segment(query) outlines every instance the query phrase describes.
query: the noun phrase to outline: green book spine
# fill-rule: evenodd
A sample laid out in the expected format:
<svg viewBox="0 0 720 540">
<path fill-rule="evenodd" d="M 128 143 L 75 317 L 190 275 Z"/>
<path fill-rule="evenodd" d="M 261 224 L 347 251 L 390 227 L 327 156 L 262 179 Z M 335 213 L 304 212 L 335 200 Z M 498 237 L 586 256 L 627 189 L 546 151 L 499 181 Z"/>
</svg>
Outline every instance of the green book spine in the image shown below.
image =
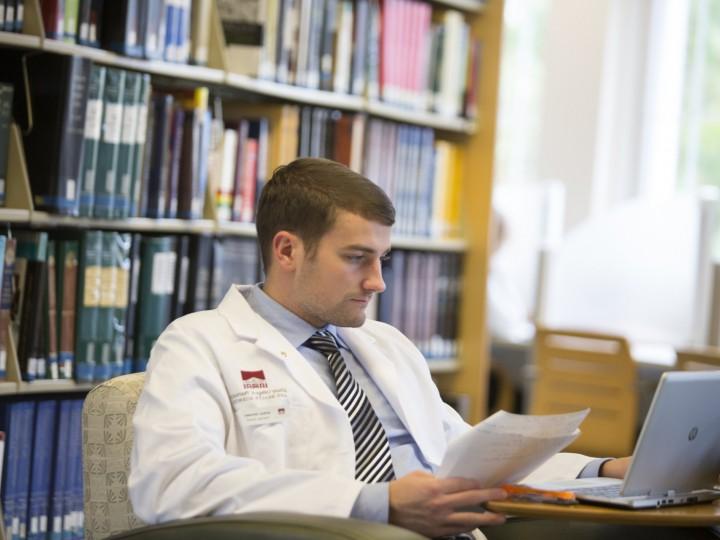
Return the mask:
<svg viewBox="0 0 720 540">
<path fill-rule="evenodd" d="M 113 248 L 113 264 L 116 270 L 116 288 L 115 303 L 113 311 L 113 334 L 112 341 L 113 347 L 111 363 L 112 375 L 114 377 L 123 374 L 125 362 L 125 347 L 127 335 L 126 325 L 128 305 L 131 264 L 131 250 L 132 236 L 127 233 L 117 233 Z"/>
<path fill-rule="evenodd" d="M 138 303 L 138 314 L 135 333 L 136 361 L 135 371 L 144 371 L 152 348 L 157 339 L 169 322 L 169 316 L 173 292 L 175 284 L 174 275 L 176 260 L 176 255 L 174 249 L 174 237 L 144 237 L 141 252 L 142 262 L 140 272 Z"/>
<path fill-rule="evenodd" d="M 113 327 L 113 319 L 116 287 L 117 281 L 113 255 L 115 240 L 118 232 L 102 232 L 101 270 L 100 275 L 100 300 L 97 312 L 96 351 L 99 351 L 99 361 L 94 367 L 94 380 L 99 381 L 108 380 L 111 376 L 111 366 Z"/>
<path fill-rule="evenodd" d="M 135 137 L 136 145 L 136 149 L 133 155 L 133 163 L 131 169 L 130 199 L 127 206 L 122 212 L 122 217 L 134 216 L 138 214 L 140 204 L 141 180 L 144 160 L 148 151 L 146 143 L 148 134 L 148 119 L 150 99 L 152 89 L 149 74 L 142 74 L 141 86 L 138 110 L 138 118 Z"/>
<path fill-rule="evenodd" d="M 56 252 L 56 264 L 55 268 L 56 276 L 56 324 L 58 344 L 58 353 L 59 375 L 60 379 L 72 379 L 75 360 L 75 326 L 78 283 L 79 253 L 79 241 L 72 239 L 62 239 L 57 241 Z"/>
<path fill-rule="evenodd" d="M 142 86 L 142 75 L 135 72 L 127 72 L 125 80 L 125 86 L 123 94 L 123 104 L 121 137 L 118 155 L 118 159 L 114 202 L 112 211 L 113 217 L 122 217 L 128 214 L 128 207 L 130 199 L 132 178 L 132 169 L 134 161 L 134 155 L 137 150 L 136 138 Z"/>
<path fill-rule="evenodd" d="M 97 176 L 95 185 L 94 198 L 93 217 L 108 218 L 112 216 L 117 172 L 118 156 L 121 139 L 122 127 L 123 96 L 126 72 L 118 69 L 108 68 L 106 76 L 105 94 L 101 137 L 98 150 L 97 165 Z"/>
<path fill-rule="evenodd" d="M 84 148 L 83 155 L 84 162 L 81 171 L 80 196 L 80 216 L 91 216 L 94 203 L 94 195 L 97 173 L 98 148 L 102 130 L 103 104 L 107 68 L 93 64 L 90 74 L 83 141 Z"/>
<path fill-rule="evenodd" d="M 95 368 L 99 361 L 99 353 L 96 349 L 96 339 L 98 324 L 98 313 L 100 301 L 102 262 L 101 258 L 102 250 L 102 233 L 98 231 L 85 231 L 80 242 L 77 296 L 75 368 L 75 379 L 79 382 L 92 382 Z"/>
<path fill-rule="evenodd" d="M 7 170 L 10 129 L 12 119 L 13 85 L 0 83 L 0 207 L 5 205 L 7 177 Z"/>
</svg>

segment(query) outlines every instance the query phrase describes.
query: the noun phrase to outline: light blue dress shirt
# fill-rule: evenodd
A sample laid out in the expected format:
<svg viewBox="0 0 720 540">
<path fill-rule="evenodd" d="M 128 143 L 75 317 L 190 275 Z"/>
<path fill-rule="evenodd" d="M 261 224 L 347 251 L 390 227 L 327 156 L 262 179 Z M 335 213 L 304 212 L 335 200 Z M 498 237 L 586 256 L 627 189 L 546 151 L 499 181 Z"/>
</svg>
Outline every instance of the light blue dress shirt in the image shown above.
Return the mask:
<svg viewBox="0 0 720 540">
<path fill-rule="evenodd" d="M 416 443 L 383 394 L 347 346 L 340 339 L 334 326 L 329 324 L 326 329 L 332 333 L 337 340 L 347 367 L 365 392 L 387 435 L 395 474 L 399 478 L 413 471 L 420 470 L 431 472 L 431 467 L 423 458 Z M 259 284 L 242 291 L 247 302 L 253 310 L 281 333 L 307 360 L 332 392 L 336 395 L 336 384 L 325 355 L 303 345 L 318 329 L 288 310 L 265 293 Z M 351 517 L 370 521 L 387 522 L 389 509 L 389 482 L 366 484 L 359 494 L 351 513 Z M 584 477 L 598 477 L 599 468 L 606 459 L 598 459 L 588 464 L 579 476 Z"/>
</svg>

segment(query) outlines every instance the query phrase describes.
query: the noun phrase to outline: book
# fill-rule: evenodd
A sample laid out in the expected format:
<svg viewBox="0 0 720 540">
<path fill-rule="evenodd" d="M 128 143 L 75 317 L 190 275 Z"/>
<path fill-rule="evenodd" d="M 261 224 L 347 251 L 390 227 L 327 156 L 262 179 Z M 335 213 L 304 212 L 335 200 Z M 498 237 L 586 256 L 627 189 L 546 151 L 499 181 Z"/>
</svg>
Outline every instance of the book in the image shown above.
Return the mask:
<svg viewBox="0 0 720 540">
<path fill-rule="evenodd" d="M 108 213 L 113 217 L 121 217 L 129 215 L 129 209 L 135 161 L 135 152 L 139 151 L 139 146 L 137 142 L 139 117 L 142 95 L 142 74 L 129 71 L 126 74 L 123 96 L 122 124 L 118 156 L 112 210 Z"/>
<path fill-rule="evenodd" d="M 150 144 L 149 154 L 145 160 L 146 166 L 143 172 L 143 180 L 141 200 L 141 216 L 156 218 L 164 217 L 165 213 L 170 162 L 170 152 L 174 97 L 169 94 L 153 94 L 152 99 L 152 136 Z"/>
<path fill-rule="evenodd" d="M 165 31 L 166 27 L 165 16 L 165 0 L 145 0 L 139 3 L 139 11 L 138 16 L 139 32 L 138 39 L 140 46 L 142 56 L 147 59 L 162 59 L 165 45 Z"/>
<path fill-rule="evenodd" d="M 123 366 L 122 370 L 123 374 L 130 373 L 136 364 L 135 357 L 135 323 L 137 316 L 137 310 L 139 290 L 139 285 L 141 262 L 141 254 L 142 236 L 138 233 L 134 233 L 130 239 L 130 247 L 128 255 L 128 261 L 130 265 L 128 277 L 129 281 L 128 285 L 127 306 L 125 311 L 124 334 Z"/>
<path fill-rule="evenodd" d="M 137 123 L 135 135 L 136 147 L 133 153 L 133 162 L 131 166 L 130 197 L 127 205 L 119 208 L 115 215 L 117 217 L 126 217 L 138 215 L 138 211 L 140 207 L 140 203 L 143 172 L 143 164 L 147 157 L 147 147 L 146 142 L 151 128 L 149 121 L 150 96 L 152 91 L 149 74 L 141 74 L 141 81 L 140 98 L 138 106 Z"/>
<path fill-rule="evenodd" d="M 188 294 L 191 292 L 188 288 L 188 280 L 190 264 L 190 235 L 179 235 L 176 240 L 176 255 L 175 278 L 175 284 L 172 294 L 169 320 L 173 320 L 189 312 L 187 305 Z M 200 261 L 193 261 L 194 265 Z"/>
<path fill-rule="evenodd" d="M 63 540 L 65 492 L 69 484 L 68 471 L 69 473 L 68 460 L 69 441 L 70 435 L 71 400 L 59 400 L 57 414 L 57 428 L 55 434 L 55 452 L 53 456 L 52 465 L 50 508 L 51 517 L 48 523 L 51 540 Z"/>
<path fill-rule="evenodd" d="M 79 0 L 64 0 L 64 9 L 63 32 L 63 40 L 70 43 L 75 43 L 78 36 L 78 18 Z"/>
<path fill-rule="evenodd" d="M 16 491 L 15 510 L 13 520 L 13 537 L 22 539 L 27 537 L 27 526 L 29 507 L 30 478 L 34 420 L 36 403 L 32 401 L 22 401 L 17 403 L 21 410 L 20 415 L 21 423 L 20 428 L 19 453 Z"/>
<path fill-rule="evenodd" d="M 210 309 L 214 307 L 211 302 L 211 292 L 213 268 L 213 236 L 204 234 L 189 236 L 188 259 L 194 263 L 189 265 L 187 283 L 188 289 L 186 296 L 186 313 Z"/>
<path fill-rule="evenodd" d="M 42 400 L 37 402 L 34 423 L 34 432 L 32 450 L 29 502 L 29 514 L 27 536 L 29 540 L 42 539 L 46 538 L 48 530 L 50 490 L 50 482 L 55 440 L 55 431 L 57 411 L 57 400 Z"/>
<path fill-rule="evenodd" d="M 138 287 L 138 300 L 134 334 L 135 351 L 134 356 L 136 363 L 134 371 L 144 371 L 153 345 L 169 322 L 171 299 L 175 283 L 174 275 L 176 265 L 175 238 L 167 236 L 143 236 L 141 247 L 141 263 Z"/>
<path fill-rule="evenodd" d="M 9 152 L 9 142 L 12 119 L 13 98 L 14 88 L 11 84 L 0 83 L 0 207 L 5 205 L 7 181 L 7 172 Z"/>
<path fill-rule="evenodd" d="M 87 217 L 92 216 L 95 197 L 95 187 L 97 179 L 97 169 L 98 149 L 102 134 L 103 108 L 105 93 L 105 83 L 107 68 L 93 64 L 90 73 L 83 139 L 83 163 L 80 176 L 79 215 Z"/>
<path fill-rule="evenodd" d="M 93 217 L 112 218 L 115 201 L 115 191 L 118 173 L 118 158 L 120 151 L 123 121 L 125 81 L 127 73 L 123 70 L 108 67 L 106 74 L 105 90 L 103 96 L 103 111 L 101 135 L 98 145 L 97 153 L 96 178 L 94 194 Z"/>
<path fill-rule="evenodd" d="M 142 49 L 140 40 L 139 15 L 140 4 L 139 0 L 114 0 L 104 2 L 102 13 L 102 34 L 101 39 L 102 47 L 126 56 L 137 57 L 142 56 Z"/>
<path fill-rule="evenodd" d="M 85 58 L 41 53 L 26 58 L 33 123 L 24 140 L 27 155 L 45 157 L 41 159 L 29 159 L 27 163 L 35 209 L 67 215 L 78 215 L 79 207 L 78 187 L 81 171 L 85 117 L 91 62 Z"/>
<path fill-rule="evenodd" d="M 51 237 L 48 241 L 46 262 L 46 279 L 45 294 L 43 295 L 44 313 L 43 327 L 45 340 L 45 347 L 47 362 L 47 378 L 55 380 L 60 378 L 59 364 L 58 360 L 59 356 L 59 347 L 56 321 L 57 319 L 57 298 L 56 275 L 56 241 Z"/>
<path fill-rule="evenodd" d="M 3 267 L 0 297 L 0 380 L 7 378 L 7 370 L 8 352 L 10 348 L 10 335 L 11 311 L 13 303 L 14 289 L 14 271 L 16 251 L 16 239 L 12 237 L 5 237 L 3 253 Z"/>
<path fill-rule="evenodd" d="M 76 316 L 75 327 L 75 380 L 79 382 L 92 382 L 96 366 L 100 359 L 96 344 L 96 338 L 98 330 L 98 311 L 100 306 L 102 269 L 102 231 L 83 231 L 80 239 L 77 290 Z"/>
<path fill-rule="evenodd" d="M 114 311 L 116 302 L 117 270 L 114 254 L 117 232 L 109 231 L 101 231 L 100 278 L 99 302 L 95 312 L 97 322 L 96 331 L 94 337 L 96 354 L 99 361 L 94 365 L 93 380 L 100 381 L 109 379 L 112 374 L 113 332 Z"/>
<path fill-rule="evenodd" d="M 225 55 L 228 71 L 255 77 L 259 74 L 261 57 L 263 46 L 263 32 L 265 9 L 263 0 L 248 0 L 244 2 L 236 2 L 232 0 L 218 0 L 216 5 L 221 22 L 225 45 Z"/>
<path fill-rule="evenodd" d="M 64 0 L 41 0 L 41 7 L 43 24 L 45 31 L 45 37 L 52 39 L 63 39 L 64 31 L 65 4 Z M 9 11 L 6 6 L 6 19 L 9 15 Z"/>
<path fill-rule="evenodd" d="M 165 205 L 164 212 L 161 217 L 170 218 L 176 218 L 178 209 L 178 198 L 180 174 L 180 166 L 183 155 L 183 135 L 185 127 L 185 123 L 186 111 L 182 108 L 180 103 L 176 101 L 171 114 L 170 144 L 166 158 L 168 162 L 166 181 L 165 185 L 161 188 L 165 194 Z M 189 173 L 192 174 L 192 167 Z"/>
<path fill-rule="evenodd" d="M 191 29 L 190 40 L 191 44 L 190 55 L 190 62 L 195 65 L 203 66 L 207 65 L 209 56 L 210 30 L 212 19 L 212 0 L 193 0 L 191 10 Z"/>
<path fill-rule="evenodd" d="M 47 368 L 43 339 L 44 334 L 43 325 L 45 314 L 43 298 L 46 293 L 47 277 L 47 264 L 48 232 L 28 232 L 18 234 L 18 241 L 16 251 L 16 275 L 21 271 L 24 275 L 18 282 L 22 288 L 18 302 L 18 312 L 16 316 L 16 322 L 18 329 L 17 352 L 22 378 L 27 381 L 46 378 Z"/>
<path fill-rule="evenodd" d="M 132 258 L 132 236 L 127 233 L 115 233 L 112 254 L 116 275 L 116 286 L 115 303 L 113 307 L 112 338 L 111 376 L 114 377 L 125 373 L 125 347 L 127 332 L 126 326 L 130 292 Z"/>
<path fill-rule="evenodd" d="M 2 504 L 4 515 L 4 530 L 8 538 L 19 537 L 19 516 L 17 512 L 18 502 L 18 486 L 19 480 L 23 423 L 23 409 L 25 405 L 22 401 L 6 402 L 2 408 L 2 429 L 5 433 L 6 450 L 4 462 L 2 485 Z"/>
<path fill-rule="evenodd" d="M 85 46 L 96 47 L 100 46 L 99 32 L 102 18 L 102 11 L 104 0 L 80 0 L 78 12 L 78 43 Z"/>
<path fill-rule="evenodd" d="M 79 256 L 80 242 L 74 237 L 57 238 L 56 245 L 56 300 L 57 308 L 55 325 L 57 330 L 58 342 L 58 355 L 59 377 L 63 379 L 69 379 L 73 377 L 75 358 L 75 339 L 76 331 L 75 327 L 79 271 Z"/>
</svg>

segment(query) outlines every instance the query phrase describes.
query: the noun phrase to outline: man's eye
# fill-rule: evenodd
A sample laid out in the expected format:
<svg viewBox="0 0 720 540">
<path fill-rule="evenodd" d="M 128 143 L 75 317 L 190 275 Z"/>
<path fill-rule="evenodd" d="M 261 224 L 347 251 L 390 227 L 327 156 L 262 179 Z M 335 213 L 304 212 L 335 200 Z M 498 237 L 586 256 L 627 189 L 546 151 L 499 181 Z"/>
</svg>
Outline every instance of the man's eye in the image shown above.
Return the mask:
<svg viewBox="0 0 720 540">
<path fill-rule="evenodd" d="M 363 255 L 347 255 L 346 258 L 349 262 L 354 263 L 359 263 L 363 261 L 364 257 Z"/>
</svg>

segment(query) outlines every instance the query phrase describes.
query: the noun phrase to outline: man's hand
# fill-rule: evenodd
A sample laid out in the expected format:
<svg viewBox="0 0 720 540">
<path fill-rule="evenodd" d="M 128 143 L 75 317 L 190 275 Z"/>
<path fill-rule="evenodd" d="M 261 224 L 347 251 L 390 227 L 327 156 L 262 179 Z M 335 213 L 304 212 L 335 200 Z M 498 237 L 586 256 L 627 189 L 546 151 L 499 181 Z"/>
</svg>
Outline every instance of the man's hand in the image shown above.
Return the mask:
<svg viewBox="0 0 720 540">
<path fill-rule="evenodd" d="M 501 524 L 506 520 L 501 514 L 468 510 L 468 507 L 477 506 L 489 501 L 506 499 L 507 494 L 501 489 L 483 489 L 477 481 L 461 478 L 453 478 L 439 479 L 428 473 L 417 471 L 389 483 L 389 523 L 406 528 L 427 536 L 432 537 L 456 534 L 469 531 L 479 526 Z"/>
<path fill-rule="evenodd" d="M 623 479 L 631 462 L 632 457 L 624 457 L 607 461 L 600 466 L 599 475 L 602 477 L 607 477 Z"/>
</svg>

